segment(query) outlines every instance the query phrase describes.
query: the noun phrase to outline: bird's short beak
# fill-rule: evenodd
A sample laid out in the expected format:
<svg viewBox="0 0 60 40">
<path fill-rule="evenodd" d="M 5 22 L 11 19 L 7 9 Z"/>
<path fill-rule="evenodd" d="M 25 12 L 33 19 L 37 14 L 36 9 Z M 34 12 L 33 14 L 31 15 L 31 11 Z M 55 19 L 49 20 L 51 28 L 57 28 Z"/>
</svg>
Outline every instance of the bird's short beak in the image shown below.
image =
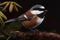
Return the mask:
<svg viewBox="0 0 60 40">
<path fill-rule="evenodd" d="M 44 15 L 47 15 L 45 14 L 49 11 L 48 10 L 44 10 Z"/>
<path fill-rule="evenodd" d="M 48 10 L 44 10 L 44 12 L 48 12 Z"/>
</svg>

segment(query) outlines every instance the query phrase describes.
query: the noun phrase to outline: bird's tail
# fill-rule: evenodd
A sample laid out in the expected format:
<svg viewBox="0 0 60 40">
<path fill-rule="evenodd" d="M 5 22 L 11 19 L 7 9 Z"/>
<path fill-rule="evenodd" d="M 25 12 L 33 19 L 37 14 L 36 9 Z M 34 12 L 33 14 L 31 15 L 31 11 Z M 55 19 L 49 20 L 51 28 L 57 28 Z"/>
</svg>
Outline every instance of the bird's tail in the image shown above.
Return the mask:
<svg viewBox="0 0 60 40">
<path fill-rule="evenodd" d="M 25 15 L 22 15 L 17 18 L 15 18 L 5 21 L 5 23 L 9 23 L 15 21 L 21 21 L 27 19 L 23 16 Z"/>
<path fill-rule="evenodd" d="M 7 23 L 8 23 L 16 21 L 15 17 L 14 19 L 11 19 L 4 22 Z"/>
</svg>

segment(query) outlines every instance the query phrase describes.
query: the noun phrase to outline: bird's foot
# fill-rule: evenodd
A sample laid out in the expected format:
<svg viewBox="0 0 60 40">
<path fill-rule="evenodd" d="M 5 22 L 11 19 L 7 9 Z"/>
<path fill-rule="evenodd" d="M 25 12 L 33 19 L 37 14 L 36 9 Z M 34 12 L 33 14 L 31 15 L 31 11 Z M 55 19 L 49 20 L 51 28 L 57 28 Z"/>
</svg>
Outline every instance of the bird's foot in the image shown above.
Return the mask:
<svg viewBox="0 0 60 40">
<path fill-rule="evenodd" d="M 31 29 L 32 32 L 39 32 L 39 30 L 37 29 Z"/>
</svg>

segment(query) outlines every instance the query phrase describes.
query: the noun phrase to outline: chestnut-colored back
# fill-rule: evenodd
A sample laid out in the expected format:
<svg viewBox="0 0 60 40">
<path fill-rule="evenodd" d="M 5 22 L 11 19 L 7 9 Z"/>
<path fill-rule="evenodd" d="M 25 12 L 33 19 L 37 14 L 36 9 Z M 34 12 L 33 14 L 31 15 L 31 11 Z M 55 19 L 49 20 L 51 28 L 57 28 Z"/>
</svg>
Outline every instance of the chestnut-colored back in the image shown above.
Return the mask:
<svg viewBox="0 0 60 40">
<path fill-rule="evenodd" d="M 30 11 L 27 11 L 26 14 L 27 18 L 29 16 L 34 16 L 31 20 L 26 20 L 22 21 L 22 23 L 25 28 L 29 28 L 34 26 L 35 25 L 37 20 L 37 16 L 35 16 L 33 14 L 32 15 Z"/>
</svg>

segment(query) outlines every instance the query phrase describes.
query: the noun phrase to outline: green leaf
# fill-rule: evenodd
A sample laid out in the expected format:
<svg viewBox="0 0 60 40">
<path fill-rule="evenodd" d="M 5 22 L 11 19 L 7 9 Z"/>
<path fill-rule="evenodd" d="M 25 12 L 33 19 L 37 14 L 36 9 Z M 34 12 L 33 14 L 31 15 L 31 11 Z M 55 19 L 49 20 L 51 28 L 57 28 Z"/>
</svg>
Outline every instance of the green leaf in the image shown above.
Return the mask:
<svg viewBox="0 0 60 40">
<path fill-rule="evenodd" d="M 7 19 L 7 18 L 2 12 L 1 10 L 0 12 L 0 16 L 4 18 L 6 21 Z"/>
<path fill-rule="evenodd" d="M 5 24 L 1 16 L 0 17 L 0 29 L 2 29 L 3 28 Z"/>
</svg>

